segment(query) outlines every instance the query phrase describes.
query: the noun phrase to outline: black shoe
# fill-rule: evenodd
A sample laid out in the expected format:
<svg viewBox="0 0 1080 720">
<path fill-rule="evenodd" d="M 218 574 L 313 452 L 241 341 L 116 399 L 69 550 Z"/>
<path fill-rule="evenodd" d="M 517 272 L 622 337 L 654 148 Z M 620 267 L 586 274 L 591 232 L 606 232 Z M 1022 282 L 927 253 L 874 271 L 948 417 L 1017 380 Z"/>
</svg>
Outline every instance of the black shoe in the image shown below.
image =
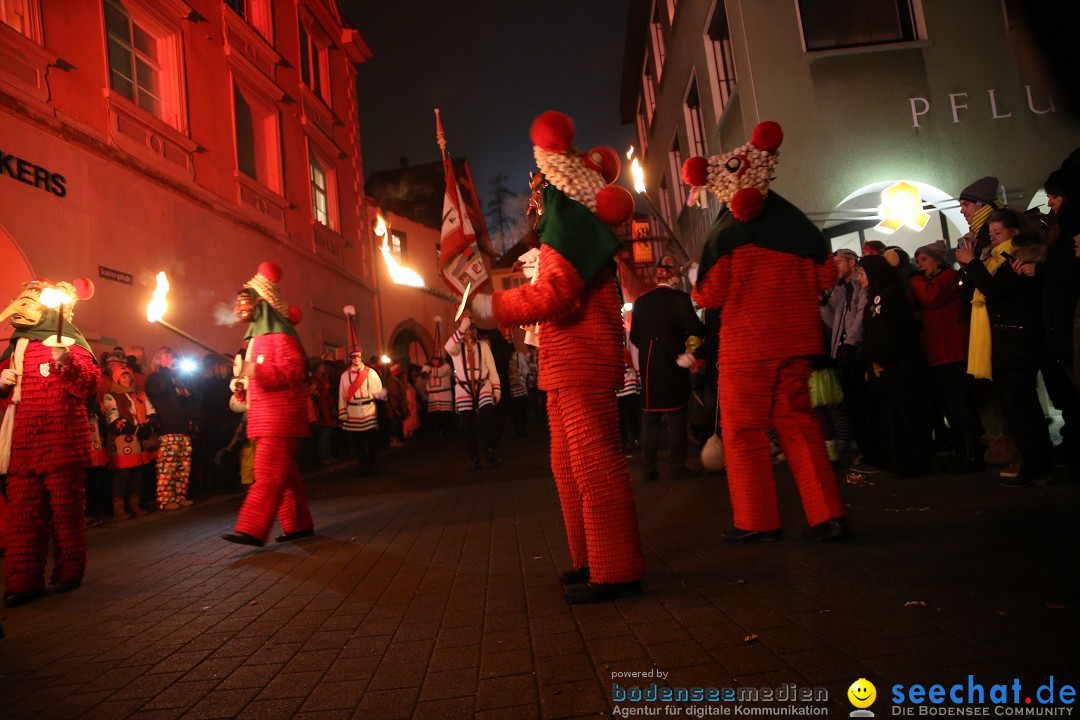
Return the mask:
<svg viewBox="0 0 1080 720">
<path fill-rule="evenodd" d="M 55 593 L 64 593 L 72 591 L 80 587 L 81 585 L 81 580 L 69 580 L 55 583 L 52 588 Z"/>
<path fill-rule="evenodd" d="M 262 547 L 265 543 L 260 539 L 245 533 L 239 532 L 221 535 L 221 538 L 232 543 L 257 547 Z"/>
<path fill-rule="evenodd" d="M 308 528 L 308 529 L 296 531 L 289 533 L 284 533 L 275 537 L 275 542 L 279 543 L 288 542 L 300 539 L 314 536 L 315 532 L 314 528 Z"/>
<path fill-rule="evenodd" d="M 23 593 L 15 592 L 5 592 L 3 596 L 3 604 L 5 607 L 12 608 L 28 603 L 45 595 L 45 591 L 32 591 Z"/>
<path fill-rule="evenodd" d="M 831 519 L 810 527 L 803 534 L 804 540 L 811 542 L 824 542 L 842 539 L 848 537 L 849 533 L 845 517 Z"/>
<path fill-rule="evenodd" d="M 565 585 L 574 585 L 588 582 L 590 576 L 590 572 L 588 567 L 578 569 L 574 569 L 560 574 L 560 584 Z"/>
<path fill-rule="evenodd" d="M 490 467 L 495 468 L 502 466 L 500 462 L 494 454 L 489 454 L 486 459 Z"/>
<path fill-rule="evenodd" d="M 721 540 L 726 543 L 760 543 L 777 542 L 782 539 L 782 534 L 780 529 L 764 531 L 757 531 L 743 530 L 736 527 L 729 531 L 721 533 Z"/>
<path fill-rule="evenodd" d="M 620 583 L 594 583 L 590 582 L 585 585 L 567 590 L 563 596 L 569 604 L 589 604 L 609 601 L 615 599 L 631 597 L 640 595 L 643 591 L 640 579 L 628 582 Z"/>
</svg>

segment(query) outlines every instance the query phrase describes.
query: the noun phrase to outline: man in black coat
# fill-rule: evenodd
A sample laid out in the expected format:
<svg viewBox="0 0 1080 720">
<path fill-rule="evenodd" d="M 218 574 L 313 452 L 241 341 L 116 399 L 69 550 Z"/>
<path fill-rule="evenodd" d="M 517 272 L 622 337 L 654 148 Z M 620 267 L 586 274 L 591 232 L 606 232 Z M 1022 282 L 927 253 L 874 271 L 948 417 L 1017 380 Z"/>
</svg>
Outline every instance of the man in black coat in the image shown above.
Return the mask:
<svg viewBox="0 0 1080 720">
<path fill-rule="evenodd" d="M 693 355 L 687 352 L 686 341 L 689 336 L 704 336 L 706 328 L 695 312 L 689 294 L 674 288 L 679 278 L 678 269 L 672 256 L 664 256 L 657 270 L 657 287 L 638 298 L 634 305 L 629 340 L 639 349 L 638 361 L 642 383 L 642 412 L 643 424 L 641 437 L 646 481 L 659 480 L 657 465 L 657 442 L 661 417 L 667 422 L 669 441 L 669 466 L 672 477 L 677 478 L 692 474 L 686 467 L 687 439 L 687 404 L 690 393 L 690 369 L 694 361 Z"/>
</svg>

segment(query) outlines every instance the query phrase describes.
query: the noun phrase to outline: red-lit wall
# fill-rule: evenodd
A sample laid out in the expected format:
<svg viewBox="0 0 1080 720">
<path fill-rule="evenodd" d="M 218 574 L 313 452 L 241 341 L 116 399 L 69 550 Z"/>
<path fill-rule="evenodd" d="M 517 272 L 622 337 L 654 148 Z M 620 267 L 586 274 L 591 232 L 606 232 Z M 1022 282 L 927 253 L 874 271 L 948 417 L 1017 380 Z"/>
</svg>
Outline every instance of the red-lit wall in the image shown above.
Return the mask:
<svg viewBox="0 0 1080 720">
<path fill-rule="evenodd" d="M 0 23 L 0 266 L 57 279 L 91 276 L 98 294 L 76 308 L 75 322 L 99 350 L 116 344 L 141 344 L 150 352 L 163 343 L 200 355 L 203 351 L 144 320 L 155 272 L 166 270 L 172 285 L 168 320 L 224 352 L 238 348 L 242 330 L 222 324 L 236 292 L 264 259 L 283 266 L 282 294 L 305 313 L 298 330 L 309 356 L 346 343 L 342 306 L 355 305 L 362 341 L 375 342 L 374 279 L 363 189 L 355 65 L 370 55 L 357 31 L 343 26 L 334 2 L 320 0 L 265 0 L 272 17 L 266 37 L 217 0 L 120 0 L 133 18 L 155 29 L 175 47 L 171 69 L 162 73 L 176 79 L 176 92 L 162 101 L 168 123 L 109 90 L 104 1 L 56 2 L 41 0 L 39 24 L 29 38 Z M 268 184 L 239 174 L 234 127 L 233 83 L 262 101 L 277 128 L 275 141 L 255 151 L 273 159 L 276 180 Z M 300 22 L 325 45 L 328 103 L 300 82 Z M 335 179 L 331 202 L 337 218 L 330 229 L 314 221 L 308 158 L 312 150 L 320 156 Z M 34 166 L 63 179 L 62 183 L 35 181 Z M 101 266 L 131 277 L 130 284 L 101 276 Z M 12 295 L 17 288 L 4 286 L 0 296 Z"/>
</svg>

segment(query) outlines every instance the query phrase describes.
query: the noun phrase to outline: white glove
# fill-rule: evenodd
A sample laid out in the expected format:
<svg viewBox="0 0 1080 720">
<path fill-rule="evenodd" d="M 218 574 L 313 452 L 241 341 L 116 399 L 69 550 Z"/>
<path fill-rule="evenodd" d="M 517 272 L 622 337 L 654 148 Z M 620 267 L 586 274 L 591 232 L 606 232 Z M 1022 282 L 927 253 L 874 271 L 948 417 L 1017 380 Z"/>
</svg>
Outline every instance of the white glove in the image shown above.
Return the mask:
<svg viewBox="0 0 1080 720">
<path fill-rule="evenodd" d="M 388 391 L 385 389 L 383 389 L 376 393 L 375 393 L 374 397 L 379 400 L 386 400 L 388 396 Z"/>
<path fill-rule="evenodd" d="M 0 373 L 0 387 L 12 387 L 17 383 L 19 375 L 16 371 L 10 368 L 4 368 Z"/>
<path fill-rule="evenodd" d="M 465 332 L 472 324 L 470 316 L 466 315 L 461 318 L 459 325 L 458 331 L 464 334 Z"/>
<path fill-rule="evenodd" d="M 693 367 L 696 359 L 692 353 L 681 353 L 676 360 L 678 366 L 682 368 L 689 369 Z"/>
<path fill-rule="evenodd" d="M 240 375 L 246 377 L 253 377 L 256 372 L 256 367 L 257 363 L 253 361 L 244 361 L 241 366 Z"/>
<path fill-rule="evenodd" d="M 478 293 L 472 297 L 470 306 L 473 314 L 482 319 L 489 319 L 493 317 L 492 302 L 492 295 L 485 293 Z"/>
<path fill-rule="evenodd" d="M 52 359 L 58 367 L 63 368 L 70 364 L 70 354 L 66 347 L 53 347 L 51 351 Z"/>
</svg>

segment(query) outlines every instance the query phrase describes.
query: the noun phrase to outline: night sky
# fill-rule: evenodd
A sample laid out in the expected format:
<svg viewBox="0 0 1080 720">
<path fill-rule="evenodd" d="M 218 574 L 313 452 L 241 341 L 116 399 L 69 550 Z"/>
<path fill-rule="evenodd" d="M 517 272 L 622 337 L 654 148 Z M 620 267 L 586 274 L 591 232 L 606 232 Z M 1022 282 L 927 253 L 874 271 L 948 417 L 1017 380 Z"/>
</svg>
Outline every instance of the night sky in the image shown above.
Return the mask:
<svg viewBox="0 0 1080 720">
<path fill-rule="evenodd" d="M 634 126 L 620 124 L 619 99 L 627 8 L 626 0 L 552 0 L 542 3 L 501 0 L 386 2 L 350 0 L 340 3 L 347 20 L 360 31 L 374 56 L 358 67 L 360 120 L 365 177 L 376 171 L 397 168 L 403 156 L 414 165 L 439 160 L 433 108 L 440 107 L 450 153 L 468 158 L 482 200 L 486 203 L 490 181 L 500 172 L 507 174 L 511 192 L 526 192 L 529 172 L 534 166 L 528 132 L 532 119 L 544 110 L 557 109 L 573 117 L 577 129 L 576 144 L 584 149 L 605 143 L 623 153 L 634 140 Z"/>
</svg>

